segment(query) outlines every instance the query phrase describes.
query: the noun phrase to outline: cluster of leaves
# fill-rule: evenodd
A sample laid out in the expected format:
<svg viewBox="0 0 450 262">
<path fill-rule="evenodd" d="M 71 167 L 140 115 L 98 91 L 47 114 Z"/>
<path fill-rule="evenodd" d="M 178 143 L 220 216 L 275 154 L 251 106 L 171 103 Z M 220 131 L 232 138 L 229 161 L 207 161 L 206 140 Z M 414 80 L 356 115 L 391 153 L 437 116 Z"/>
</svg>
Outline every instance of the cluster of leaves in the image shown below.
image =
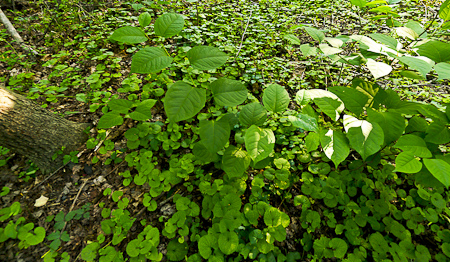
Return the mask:
<svg viewBox="0 0 450 262">
<path fill-rule="evenodd" d="M 407 258 L 428 261 L 433 258 L 426 246 L 412 242 L 411 229 L 415 235 L 436 234 L 443 243 L 440 251 L 432 255 L 435 260 L 447 261 L 446 231 L 439 229 L 450 211 L 446 205 L 450 160 L 439 149 L 439 145 L 449 143 L 448 113 L 442 112 L 433 105 L 402 101 L 394 91 L 382 89 L 378 84 L 355 78 L 350 86 L 335 86 L 327 89 L 299 90 L 293 100 L 283 86 L 276 84 L 267 85 L 262 95 L 262 104 L 250 94 L 242 82 L 227 77 L 213 78 L 206 84 L 197 84 L 190 73 L 189 78 L 169 84 L 161 103 L 167 117 L 166 123 L 152 120 L 152 108 L 159 102 L 156 96 L 140 101 L 125 99 L 111 100 L 108 104 L 109 111 L 99 121 L 98 128 L 109 128 L 122 124 L 125 117 L 140 122 L 137 126 L 127 131 L 128 147 L 135 150 L 124 159 L 136 169 L 136 173 L 127 172 L 123 174 L 126 185 L 133 181 L 138 185 L 149 184 L 150 192 L 144 196 L 144 204 L 151 212 L 157 208 L 156 198 L 182 182 L 188 191 L 202 193 L 201 210 L 193 198 L 175 195 L 176 212 L 166 221 L 162 234 L 172 240 L 167 247 L 167 258 L 176 262 L 185 258 L 189 261 L 222 260 L 227 256 L 242 259 L 293 261 L 302 258 L 298 252 L 284 253 L 275 243 L 286 241 L 286 229 L 290 223 L 290 217 L 272 205 L 273 197 L 279 195 L 301 207 L 300 224 L 305 231 L 301 243 L 305 251 L 314 250 L 308 257 L 317 259 L 334 257 L 351 261 L 363 261 L 369 256 L 403 262 Z M 130 71 L 145 74 L 154 74 L 169 67 L 174 60 L 165 48 L 145 47 L 134 54 Z M 196 75 L 201 75 L 200 69 L 213 72 L 227 61 L 227 54 L 212 46 L 197 46 L 181 49 Z M 159 235 L 154 227 L 146 226 L 143 232 L 152 231 L 149 241 L 142 236 L 128 243 L 127 254 L 134 259 L 146 258 L 157 261 L 162 257 L 154 252 Z M 150 24 L 149 14 L 143 13 L 139 18 L 140 27 L 125 27 L 117 29 L 110 39 L 115 41 L 134 44 L 150 40 L 142 28 Z M 185 22 L 180 14 L 170 13 L 161 15 L 155 22 L 153 34 L 165 38 L 179 34 Z M 364 36 L 351 36 L 343 40 L 338 38 L 328 39 L 329 43 L 354 41 L 361 45 L 361 53 L 387 54 L 384 42 L 394 39 L 377 35 L 382 45 Z M 394 57 L 425 76 L 428 72 L 417 66 L 417 58 Z M 308 26 L 305 31 L 319 43 L 326 39 L 322 32 Z M 120 204 L 115 217 L 124 223 L 134 223 Z M 162 148 L 169 160 L 169 169 L 159 169 L 161 159 L 155 156 Z M 328 57 L 342 51 L 322 43 L 319 48 Z M 298 181 L 302 182 L 301 193 L 294 196 L 287 193 Z M 209 228 L 199 227 L 199 216 L 212 223 Z M 367 64 L 371 74 L 383 66 L 372 67 L 370 60 L 360 61 Z M 191 245 L 198 246 L 198 252 L 187 256 Z M 180 146 L 190 149 L 192 153 L 176 153 Z M 285 139 L 292 150 L 279 150 Z M 386 239 L 389 233 L 401 242 L 397 244 Z M 318 52 L 310 46 L 303 46 L 303 52 Z M 247 190 L 251 191 L 247 203 L 242 203 Z M 401 185 L 418 187 L 405 192 Z M 217 168 L 223 170 L 223 176 L 216 177 Z M 191 130 L 187 135 L 179 132 L 181 128 Z M 99 248 L 100 241 L 87 246 Z M 424 222 L 434 225 L 431 229 L 426 229 Z M 349 57 L 339 57 L 342 62 L 348 62 Z M 124 224 L 118 232 L 128 232 Z M 96 258 L 89 247 L 90 259 Z M 302 165 L 295 164 L 295 154 Z M 214 169 L 207 168 L 209 163 L 214 163 Z M 297 142 L 292 136 L 304 138 Z M 448 9 L 444 3 L 441 13 Z M 327 208 L 320 207 L 316 202 L 324 204 Z M 252 173 L 263 168 L 263 173 Z M 114 233 L 106 228 L 105 234 Z M 401 172 L 406 178 L 398 177 Z M 398 200 L 406 203 L 397 205 Z"/>
</svg>

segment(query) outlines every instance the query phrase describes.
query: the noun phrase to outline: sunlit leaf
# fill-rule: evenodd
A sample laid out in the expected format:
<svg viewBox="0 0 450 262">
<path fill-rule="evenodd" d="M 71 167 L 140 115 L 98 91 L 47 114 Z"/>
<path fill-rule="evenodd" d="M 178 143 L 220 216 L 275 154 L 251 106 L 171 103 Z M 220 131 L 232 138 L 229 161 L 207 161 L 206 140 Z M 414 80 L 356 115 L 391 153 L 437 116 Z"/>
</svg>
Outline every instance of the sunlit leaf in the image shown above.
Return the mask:
<svg viewBox="0 0 450 262">
<path fill-rule="evenodd" d="M 269 156 L 273 152 L 275 143 L 275 137 L 273 131 L 269 129 L 260 128 L 254 125 L 246 130 L 244 140 L 245 138 L 245 145 L 248 152 L 250 156 L 255 163 Z"/>
<path fill-rule="evenodd" d="M 343 161 L 346 159 L 350 152 L 350 148 L 348 143 L 348 139 L 346 137 L 341 131 L 337 130 L 323 130 L 320 135 L 320 139 L 321 145 L 325 154 L 328 158 L 332 160 L 336 167 Z"/>
<path fill-rule="evenodd" d="M 159 36 L 165 37 L 167 38 L 178 34 L 182 29 L 184 25 L 184 19 L 181 15 L 174 13 L 165 13 L 156 19 L 154 26 L 155 34 Z"/>
</svg>

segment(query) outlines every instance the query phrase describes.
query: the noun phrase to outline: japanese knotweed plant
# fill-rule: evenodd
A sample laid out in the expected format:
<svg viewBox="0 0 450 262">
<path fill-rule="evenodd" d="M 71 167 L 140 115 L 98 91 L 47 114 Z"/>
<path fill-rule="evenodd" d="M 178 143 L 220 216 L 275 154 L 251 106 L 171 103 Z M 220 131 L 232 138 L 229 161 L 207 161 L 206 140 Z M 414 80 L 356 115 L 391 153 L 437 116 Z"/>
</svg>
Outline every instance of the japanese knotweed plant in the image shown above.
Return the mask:
<svg viewBox="0 0 450 262">
<path fill-rule="evenodd" d="M 396 20 L 393 20 L 392 16 L 399 17 L 396 12 L 391 11 L 393 5 L 387 5 L 385 1 L 374 1 L 369 3 L 365 1 L 349 1 L 354 5 L 362 9 L 372 8 L 367 11 L 376 13 L 387 12 L 373 17 L 371 19 L 387 19 L 386 23 L 393 28 L 389 34 L 373 33 L 366 35 L 339 35 L 335 37 L 327 37 L 322 31 L 312 27 L 304 27 L 305 31 L 314 41 L 318 42 L 318 48 L 307 44 L 301 44 L 300 49 L 304 56 L 315 56 L 319 54 L 329 58 L 334 63 L 341 66 L 350 66 L 364 72 L 363 65 L 367 68 L 375 80 L 391 74 L 412 79 L 426 79 L 427 74 L 434 70 L 438 76 L 438 80 L 450 79 L 450 44 L 440 40 L 432 36 L 438 32 L 443 33 L 448 27 L 450 2 L 446 1 L 442 4 L 437 15 L 443 21 L 438 24 L 432 20 L 426 28 L 418 22 L 411 20 L 403 24 Z M 300 40 L 294 34 L 287 34 L 283 37 L 293 44 L 300 44 Z M 359 44 L 359 52 L 354 52 L 355 43 Z M 432 26 L 434 30 L 432 34 L 427 32 Z"/>
</svg>

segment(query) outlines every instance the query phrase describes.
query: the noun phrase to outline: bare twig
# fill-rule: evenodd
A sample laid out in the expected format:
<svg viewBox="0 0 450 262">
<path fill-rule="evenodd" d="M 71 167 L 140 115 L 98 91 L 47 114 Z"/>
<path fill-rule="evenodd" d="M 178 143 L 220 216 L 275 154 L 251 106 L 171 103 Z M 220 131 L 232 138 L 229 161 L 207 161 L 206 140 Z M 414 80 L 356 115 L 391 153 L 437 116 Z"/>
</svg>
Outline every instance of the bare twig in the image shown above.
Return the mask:
<svg viewBox="0 0 450 262">
<path fill-rule="evenodd" d="M 250 20 L 252 15 L 252 10 L 250 10 L 250 14 L 245 28 L 241 38 L 240 45 L 238 49 L 238 51 L 236 55 L 235 59 L 237 58 L 241 50 L 244 39 L 247 29 L 249 25 Z"/>
<path fill-rule="evenodd" d="M 68 213 L 70 213 L 73 209 L 78 198 L 82 190 L 86 184 L 89 180 L 90 179 L 86 179 L 80 188 L 70 208 Z M 61 233 L 64 232 L 65 228 L 67 224 L 67 221 L 66 221 L 63 228 L 62 227 Z"/>
<path fill-rule="evenodd" d="M 27 45 L 25 43 L 21 36 L 18 33 L 10 21 L 3 12 L 0 7 L 0 21 L 3 23 L 7 30 L 11 35 L 19 44 L 24 51 L 32 53 L 34 55 L 38 55 L 38 52 L 34 50 L 34 49 Z"/>
</svg>

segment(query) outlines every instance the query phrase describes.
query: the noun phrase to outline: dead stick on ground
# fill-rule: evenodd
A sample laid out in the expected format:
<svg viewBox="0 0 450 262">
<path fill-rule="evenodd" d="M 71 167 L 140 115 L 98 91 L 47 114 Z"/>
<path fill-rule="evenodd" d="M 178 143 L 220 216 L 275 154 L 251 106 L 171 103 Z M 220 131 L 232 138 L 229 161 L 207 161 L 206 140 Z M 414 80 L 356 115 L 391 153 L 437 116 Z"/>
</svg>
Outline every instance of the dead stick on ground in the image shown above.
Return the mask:
<svg viewBox="0 0 450 262">
<path fill-rule="evenodd" d="M 0 7 L 0 21 L 3 23 L 7 30 L 11 35 L 19 44 L 24 51 L 29 52 L 30 52 L 35 55 L 39 55 L 37 54 L 39 53 L 32 48 L 24 43 L 24 41 L 20 35 L 18 33 L 10 21 L 3 12 Z"/>
<path fill-rule="evenodd" d="M 86 179 L 80 188 L 70 208 L 68 213 L 70 213 L 73 209 L 78 198 L 82 190 L 86 184 L 89 180 L 90 179 Z M 66 221 L 63 228 L 62 227 L 61 233 L 64 232 L 65 228 L 67 224 L 67 221 Z"/>
</svg>

